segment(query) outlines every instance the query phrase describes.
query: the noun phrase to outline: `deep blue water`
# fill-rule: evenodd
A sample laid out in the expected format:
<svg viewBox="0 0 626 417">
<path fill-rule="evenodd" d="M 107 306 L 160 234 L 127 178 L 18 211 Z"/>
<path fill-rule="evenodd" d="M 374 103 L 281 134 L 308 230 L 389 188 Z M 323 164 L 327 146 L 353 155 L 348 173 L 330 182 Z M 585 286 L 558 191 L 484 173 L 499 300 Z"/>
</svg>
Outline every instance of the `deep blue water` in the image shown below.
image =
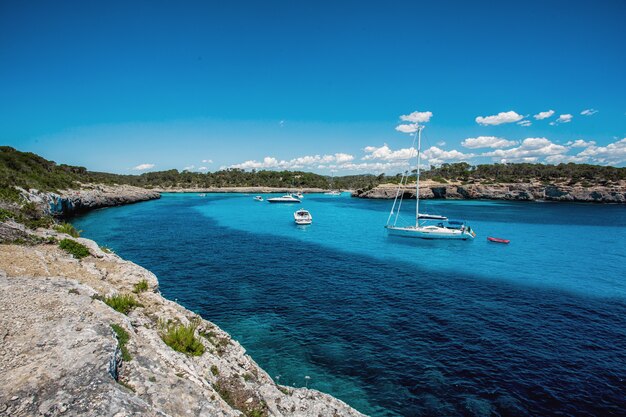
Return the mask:
<svg viewBox="0 0 626 417">
<path fill-rule="evenodd" d="M 468 220 L 479 236 L 472 242 L 425 241 L 385 236 L 384 228 L 391 202 L 307 194 L 302 205 L 274 205 L 252 201 L 252 196 L 239 194 L 181 195 L 165 194 L 161 200 L 95 211 L 73 221 L 86 236 L 153 271 L 159 277 L 162 293 L 224 328 L 245 347 L 253 358 L 281 384 L 312 387 L 339 397 L 362 412 L 375 416 L 423 416 L 626 415 L 626 207 L 614 205 L 448 201 L 428 202 L 428 211 Z M 311 211 L 315 222 L 306 228 L 293 225 L 292 213 L 301 206 Z M 511 239 L 511 245 L 487 243 L 486 235 Z M 414 202 L 404 205 L 408 219 Z"/>
</svg>

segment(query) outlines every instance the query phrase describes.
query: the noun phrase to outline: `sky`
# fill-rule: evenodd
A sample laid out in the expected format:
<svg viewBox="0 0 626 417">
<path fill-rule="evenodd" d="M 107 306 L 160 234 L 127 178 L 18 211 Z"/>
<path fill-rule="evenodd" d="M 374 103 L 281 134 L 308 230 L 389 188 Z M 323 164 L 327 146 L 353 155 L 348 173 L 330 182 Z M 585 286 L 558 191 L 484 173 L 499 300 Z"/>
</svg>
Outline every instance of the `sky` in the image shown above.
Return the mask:
<svg viewBox="0 0 626 417">
<path fill-rule="evenodd" d="M 424 125 L 422 151 L 425 165 L 464 161 L 473 164 L 499 162 L 581 162 L 626 167 L 626 1 L 614 1 L 438 2 L 266 1 L 262 2 L 172 1 L 61 1 L 49 2 L 0 0 L 0 144 L 41 155 L 56 162 L 84 166 L 91 170 L 129 174 L 171 169 L 205 172 L 227 168 L 258 169 L 296 169 L 326 174 L 395 173 L 406 169 L 416 123 Z"/>
</svg>

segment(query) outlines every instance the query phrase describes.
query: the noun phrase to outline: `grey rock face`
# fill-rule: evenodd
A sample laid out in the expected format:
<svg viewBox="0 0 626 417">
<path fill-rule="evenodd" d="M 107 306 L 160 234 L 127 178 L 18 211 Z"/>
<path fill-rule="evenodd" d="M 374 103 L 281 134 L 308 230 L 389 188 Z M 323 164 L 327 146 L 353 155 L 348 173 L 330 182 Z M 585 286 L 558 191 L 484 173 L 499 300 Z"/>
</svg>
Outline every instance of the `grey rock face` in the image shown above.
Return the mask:
<svg viewBox="0 0 626 417">
<path fill-rule="evenodd" d="M 626 184 L 607 186 L 594 186 L 590 187 L 558 185 L 526 184 L 522 183 L 502 184 L 469 184 L 465 185 L 451 184 L 440 184 L 426 183 L 420 186 L 420 198 L 429 199 L 481 199 L 531 201 L 538 200 L 555 201 L 590 202 L 626 204 Z M 370 190 L 358 190 L 352 193 L 354 197 L 378 199 L 394 199 L 397 192 L 397 185 L 389 184 L 382 184 Z M 415 188 L 408 185 L 401 190 L 405 198 L 415 198 Z"/>
<path fill-rule="evenodd" d="M 315 390 L 280 386 L 247 355 L 245 349 L 220 328 L 158 294 L 158 279 L 150 272 L 113 254 L 103 252 L 94 241 L 78 239 L 89 248 L 91 255 L 78 261 L 52 244 L 30 246 L 0 245 L 0 334 L 0 415 L 21 416 L 239 416 L 244 415 L 317 417 L 322 416 L 363 416 L 339 400 Z M 161 338 L 164 323 L 197 323 L 196 335 L 206 349 L 202 356 L 189 356 L 171 349 Z M 142 304 L 126 315 L 113 310 L 96 296 L 102 297 L 117 294 L 131 294 Z M 132 359 L 122 362 L 120 347 L 111 324 L 120 325 L 130 335 L 126 347 Z M 69 237 L 53 231 L 38 232 L 44 239 Z M 145 279 L 149 290 L 133 294 L 134 286 Z"/>
<path fill-rule="evenodd" d="M 65 190 L 59 193 L 43 192 L 36 190 L 21 190 L 26 199 L 40 206 L 43 211 L 52 215 L 66 216 L 98 208 L 115 206 L 161 198 L 159 192 L 142 188 L 125 185 L 84 184 L 79 190 Z"/>
</svg>

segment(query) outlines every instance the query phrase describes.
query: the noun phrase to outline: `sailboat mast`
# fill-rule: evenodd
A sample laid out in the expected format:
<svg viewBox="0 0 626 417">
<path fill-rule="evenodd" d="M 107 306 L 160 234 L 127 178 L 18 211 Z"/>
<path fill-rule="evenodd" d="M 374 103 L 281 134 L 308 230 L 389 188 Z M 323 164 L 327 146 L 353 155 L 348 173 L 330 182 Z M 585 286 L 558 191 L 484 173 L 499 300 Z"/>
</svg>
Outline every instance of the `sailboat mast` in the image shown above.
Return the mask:
<svg viewBox="0 0 626 417">
<path fill-rule="evenodd" d="M 416 179 L 416 227 L 420 226 L 419 225 L 419 188 L 420 172 L 421 150 L 421 132 L 424 126 L 418 126 L 417 135 L 418 133 L 417 156 Z"/>
</svg>

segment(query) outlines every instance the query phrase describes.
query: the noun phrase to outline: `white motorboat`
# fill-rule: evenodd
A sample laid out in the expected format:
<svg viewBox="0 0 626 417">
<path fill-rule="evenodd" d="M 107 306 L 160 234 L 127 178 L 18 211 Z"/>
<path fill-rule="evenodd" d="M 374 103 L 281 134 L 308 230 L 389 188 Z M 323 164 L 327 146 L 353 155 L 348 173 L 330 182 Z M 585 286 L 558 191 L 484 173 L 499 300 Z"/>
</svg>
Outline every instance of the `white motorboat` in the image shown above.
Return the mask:
<svg viewBox="0 0 626 417">
<path fill-rule="evenodd" d="M 295 196 L 300 199 L 303 199 L 304 197 L 302 193 L 303 192 L 299 192 L 295 193 Z"/>
<path fill-rule="evenodd" d="M 255 196 L 253 199 L 256 201 L 262 202 L 263 201 L 263 197 L 261 196 Z"/>
<path fill-rule="evenodd" d="M 277 197 L 269 198 L 266 200 L 270 203 L 300 203 L 301 201 L 292 194 L 287 194 L 280 197 Z"/>
<path fill-rule="evenodd" d="M 309 211 L 305 210 L 306 209 L 301 209 L 295 212 L 294 213 L 294 219 L 296 224 L 299 225 L 307 225 L 311 224 L 313 219 L 312 216 Z"/>
<path fill-rule="evenodd" d="M 404 193 L 401 191 L 409 177 L 408 171 L 402 176 L 394 202 L 386 226 L 389 235 L 427 239 L 449 239 L 472 240 L 476 235 L 469 225 L 459 221 L 450 221 L 446 217 L 438 215 L 432 215 L 419 212 L 419 205 L 420 201 L 419 194 L 421 134 L 423 126 L 416 126 L 417 146 L 416 191 L 416 201 L 415 224 L 403 226 L 397 224 Z M 414 139 L 412 149 L 415 144 L 415 137 Z"/>
<path fill-rule="evenodd" d="M 330 191 L 323 194 L 325 195 L 336 196 L 340 196 L 341 194 L 341 192 L 337 190 L 332 190 L 334 191 Z"/>
</svg>

